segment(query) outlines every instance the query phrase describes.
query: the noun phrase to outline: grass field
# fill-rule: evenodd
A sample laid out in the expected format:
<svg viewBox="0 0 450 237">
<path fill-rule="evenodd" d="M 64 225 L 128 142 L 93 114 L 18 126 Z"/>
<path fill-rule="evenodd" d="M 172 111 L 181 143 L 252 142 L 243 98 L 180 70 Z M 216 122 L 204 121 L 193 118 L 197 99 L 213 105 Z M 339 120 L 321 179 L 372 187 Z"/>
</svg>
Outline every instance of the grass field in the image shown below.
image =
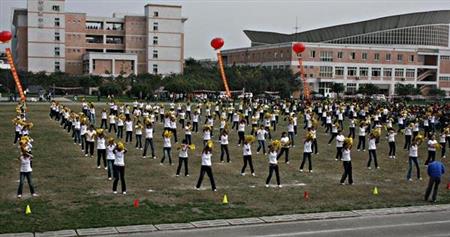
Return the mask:
<svg viewBox="0 0 450 237">
<path fill-rule="evenodd" d="M 127 195 L 112 195 L 112 182 L 108 181 L 105 169 L 96 169 L 96 159 L 85 158 L 78 145 L 74 145 L 70 135 L 61 129 L 57 122 L 48 118 L 48 104 L 30 104 L 30 120 L 35 124 L 31 134 L 34 139 L 33 183 L 40 196 L 36 198 L 30 198 L 27 183 L 24 187 L 24 198 L 16 199 L 19 173 L 18 149 L 12 145 L 14 129 L 11 122 L 14 115 L 14 105 L 0 105 L 0 140 L 3 146 L 0 152 L 0 178 L 3 183 L 0 189 L 0 233 L 39 231 L 93 227 L 184 222 L 209 219 L 231 218 L 283 214 L 416 205 L 424 205 L 423 195 L 427 182 L 425 166 L 421 165 L 421 172 L 424 177 L 423 181 L 406 182 L 407 154 L 401 147 L 403 143 L 403 136 L 397 136 L 397 160 L 387 159 L 387 143 L 383 135 L 379 147 L 378 152 L 380 170 L 369 170 L 365 168 L 369 152 L 358 152 L 354 149 L 352 156 L 355 185 L 338 186 L 343 169 L 341 163 L 334 160 L 335 142 L 330 147 L 326 143 L 329 137 L 325 135 L 321 127 L 318 132 L 319 148 L 320 155 L 313 156 L 314 173 L 299 173 L 298 169 L 303 149 L 301 144 L 305 133 L 299 125 L 299 134 L 295 141 L 297 146 L 290 151 L 291 165 L 280 163 L 281 181 L 284 188 L 268 188 L 264 186 L 268 171 L 268 162 L 264 155 L 256 155 L 256 144 L 253 145 L 253 159 L 256 171 L 256 177 L 239 175 L 242 164 L 242 156 L 241 147 L 236 147 L 237 133 L 232 131 L 230 139 L 231 164 L 219 164 L 220 147 L 216 144 L 213 156 L 213 170 L 219 192 L 211 192 L 208 177 L 203 181 L 203 190 L 199 191 L 194 190 L 200 167 L 200 149 L 191 154 L 189 159 L 190 177 L 175 177 L 176 166 L 159 165 L 162 150 L 160 135 L 162 130 L 161 123 L 157 125 L 155 135 L 158 160 L 142 159 L 142 153 L 133 148 L 135 143 L 126 145 L 129 151 L 126 157 L 126 167 Z M 450 203 L 450 191 L 445 189 L 450 177 L 447 172 L 440 187 L 438 199 L 440 203 Z M 426 154 L 426 147 L 421 145 L 419 157 L 422 165 Z M 287 128 L 282 120 L 274 137 L 279 138 L 281 131 Z M 194 135 L 193 140 L 197 147 L 201 147 L 200 135 Z M 26 216 L 24 212 L 27 204 L 31 206 L 32 214 Z M 230 204 L 222 205 L 223 194 L 227 194 Z M 140 200 L 140 208 L 133 208 L 133 202 L 136 198 Z M 372 194 L 372 190 L 376 185 L 381 193 L 376 196 Z M 305 191 L 310 192 L 310 199 L 306 201 L 302 198 Z M 79 110 L 79 105 L 72 104 L 72 109 Z M 173 156 L 177 162 L 177 152 L 172 152 Z M 448 168 L 449 162 L 447 158 L 444 162 Z"/>
</svg>

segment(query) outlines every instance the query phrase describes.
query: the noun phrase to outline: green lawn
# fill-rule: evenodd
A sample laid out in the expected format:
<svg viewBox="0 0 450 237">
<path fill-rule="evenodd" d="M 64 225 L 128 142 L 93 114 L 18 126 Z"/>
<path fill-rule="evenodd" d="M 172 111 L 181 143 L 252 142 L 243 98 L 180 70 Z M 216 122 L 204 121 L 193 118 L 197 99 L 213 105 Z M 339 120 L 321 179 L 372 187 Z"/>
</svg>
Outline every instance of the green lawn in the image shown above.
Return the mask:
<svg viewBox="0 0 450 237">
<path fill-rule="evenodd" d="M 84 158 L 78 145 L 74 145 L 69 134 L 62 130 L 57 122 L 48 118 L 48 104 L 29 104 L 30 116 L 35 125 L 32 131 L 34 142 L 33 180 L 40 197 L 30 198 L 28 186 L 24 185 L 24 198 L 16 199 L 19 173 L 18 149 L 12 144 L 14 130 L 11 121 L 14 115 L 14 105 L 0 105 L 0 137 L 3 147 L 0 151 L 0 178 L 3 182 L 0 194 L 0 233 L 17 232 L 44 231 L 79 228 L 139 224 L 152 224 L 194 221 L 198 220 L 341 210 L 417 205 L 424 205 L 423 194 L 428 180 L 409 182 L 405 180 L 407 165 L 407 153 L 399 146 L 403 145 L 403 136 L 398 136 L 398 152 L 396 161 L 387 158 L 387 143 L 383 136 L 378 151 L 380 170 L 366 170 L 366 164 L 369 153 L 353 151 L 353 167 L 355 186 L 338 186 L 342 170 L 341 163 L 334 160 L 335 142 L 331 146 L 325 145 L 329 137 L 325 135 L 321 127 L 318 133 L 320 155 L 313 156 L 314 173 L 298 173 L 303 146 L 301 144 L 305 132 L 300 127 L 300 133 L 296 139 L 297 146 L 290 151 L 291 165 L 280 163 L 281 179 L 284 188 L 264 188 L 265 181 L 268 171 L 268 165 L 265 155 L 256 155 L 256 143 L 253 147 L 256 177 L 249 176 L 241 177 L 242 156 L 241 147 L 236 147 L 237 137 L 236 131 L 231 133 L 230 148 L 232 159 L 232 164 L 222 164 L 218 162 L 220 151 L 217 142 L 213 156 L 213 170 L 218 188 L 218 192 L 211 192 L 208 178 L 204 179 L 203 190 L 199 191 L 194 190 L 200 167 L 200 150 L 191 153 L 189 163 L 191 177 L 175 177 L 176 166 L 158 165 L 162 152 L 160 135 L 161 131 L 161 124 L 157 124 L 155 136 L 158 160 L 141 159 L 141 151 L 134 150 L 134 143 L 126 145 L 129 151 L 126 157 L 126 175 L 128 195 L 112 195 L 112 182 L 107 180 L 105 169 L 96 169 L 96 159 Z M 439 203 L 450 203 L 450 191 L 445 190 L 449 177 L 446 173 L 439 194 Z M 278 138 L 286 126 L 282 120 L 274 136 Z M 427 150 L 423 144 L 420 150 L 420 160 L 422 165 Z M 193 140 L 197 147 L 201 147 L 200 135 L 195 135 Z M 224 194 L 228 195 L 229 205 L 223 205 L 221 201 Z M 32 215 L 25 215 L 25 208 L 28 203 L 31 207 Z M 372 195 L 372 190 L 376 185 L 381 193 L 377 196 Z M 136 198 L 140 200 L 140 208 L 133 208 L 133 202 Z M 310 194 L 310 200 L 305 201 L 302 194 L 307 190 Z M 425 166 L 421 165 L 422 175 L 426 175 Z M 177 152 L 173 152 L 173 157 L 177 159 Z M 445 162 L 448 168 L 449 163 L 448 158 Z"/>
</svg>

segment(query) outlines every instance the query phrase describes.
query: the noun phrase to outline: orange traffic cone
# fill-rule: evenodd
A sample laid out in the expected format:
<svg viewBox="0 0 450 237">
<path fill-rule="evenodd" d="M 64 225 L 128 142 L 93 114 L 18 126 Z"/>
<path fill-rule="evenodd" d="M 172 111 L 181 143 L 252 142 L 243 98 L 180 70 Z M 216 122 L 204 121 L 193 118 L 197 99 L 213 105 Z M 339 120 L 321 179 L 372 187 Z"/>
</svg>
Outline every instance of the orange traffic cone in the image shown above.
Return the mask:
<svg viewBox="0 0 450 237">
<path fill-rule="evenodd" d="M 450 181 L 447 185 L 447 190 L 450 190 Z"/>
<path fill-rule="evenodd" d="M 137 199 L 135 199 L 133 204 L 135 208 L 138 208 L 139 206 L 139 200 Z"/>
<path fill-rule="evenodd" d="M 304 198 L 305 200 L 309 200 L 309 192 L 305 191 L 304 194 Z"/>
</svg>

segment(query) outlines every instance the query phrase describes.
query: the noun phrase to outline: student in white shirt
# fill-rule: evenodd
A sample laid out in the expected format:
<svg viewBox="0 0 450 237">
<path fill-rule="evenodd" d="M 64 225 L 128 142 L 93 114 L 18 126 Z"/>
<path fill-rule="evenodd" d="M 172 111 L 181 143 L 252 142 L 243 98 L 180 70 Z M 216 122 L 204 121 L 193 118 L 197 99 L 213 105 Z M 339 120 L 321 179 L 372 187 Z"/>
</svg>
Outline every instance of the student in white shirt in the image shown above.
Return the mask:
<svg viewBox="0 0 450 237">
<path fill-rule="evenodd" d="M 81 123 L 79 117 L 77 117 L 79 116 L 75 117 L 75 120 L 73 124 L 74 124 L 74 144 L 78 144 L 81 145 L 81 133 L 80 135 Z"/>
<path fill-rule="evenodd" d="M 123 138 L 124 125 L 125 121 L 124 120 L 126 119 L 124 115 L 122 114 L 121 113 L 117 119 L 117 138 Z"/>
<path fill-rule="evenodd" d="M 105 137 L 102 129 L 99 129 L 96 134 L 97 146 L 97 168 L 99 169 L 101 168 L 100 164 L 101 160 L 103 160 L 104 168 L 107 169 L 106 158 L 106 139 Z"/>
<path fill-rule="evenodd" d="M 182 144 L 177 148 L 179 151 L 179 162 L 176 173 L 176 176 L 179 176 L 182 166 L 183 162 L 184 163 L 185 171 L 185 176 L 189 176 L 188 167 L 188 151 L 191 150 L 191 146 L 188 144 L 186 139 L 183 139 Z"/>
<path fill-rule="evenodd" d="M 124 148 L 124 144 L 120 142 L 119 142 L 114 150 L 115 157 L 114 166 L 114 174 L 113 189 L 113 193 L 117 195 L 117 187 L 119 179 L 120 179 L 121 183 L 122 192 L 125 196 L 126 192 L 125 173 L 125 161 L 124 163 L 125 157 L 125 153 L 128 151 Z"/>
<path fill-rule="evenodd" d="M 396 148 L 395 137 L 397 134 L 393 128 L 389 128 L 388 131 L 387 137 L 389 146 L 389 158 L 394 159 L 395 159 L 396 152 Z"/>
<path fill-rule="evenodd" d="M 412 125 L 405 127 L 404 129 L 405 141 L 404 148 L 405 150 L 409 150 L 410 144 L 411 146 L 412 134 Z"/>
<path fill-rule="evenodd" d="M 21 163 L 20 168 L 20 179 L 17 193 L 17 197 L 20 198 L 22 197 L 22 193 L 24 180 L 26 178 L 29 185 L 30 192 L 33 197 L 38 195 L 35 192 L 34 187 L 32 183 L 32 172 L 31 163 L 32 155 L 28 153 L 24 152 L 18 159 L 19 159 Z"/>
<path fill-rule="evenodd" d="M 211 187 L 214 192 L 217 191 L 212 171 L 212 160 L 211 162 L 212 154 L 212 149 L 209 145 L 205 146 L 202 152 L 201 159 L 202 159 L 201 164 L 200 174 L 196 187 L 197 191 L 200 188 L 205 174 L 206 173 L 210 179 Z"/>
<path fill-rule="evenodd" d="M 259 154 L 259 152 L 262 148 L 263 153 L 266 155 L 267 155 L 266 151 L 265 140 L 268 132 L 265 130 L 263 125 L 261 125 L 259 129 L 256 132 L 256 134 L 258 142 L 257 154 Z"/>
<path fill-rule="evenodd" d="M 96 132 L 93 125 L 90 125 L 89 129 L 87 130 L 85 135 L 86 137 L 86 143 L 85 156 L 87 157 L 89 152 L 89 154 L 92 159 L 94 152 L 94 147 Z"/>
<path fill-rule="evenodd" d="M 116 116 L 113 114 L 111 114 L 107 117 L 109 117 L 109 127 L 108 132 L 111 133 L 112 129 L 114 129 L 114 133 L 118 132 L 117 131 L 116 122 Z"/>
<path fill-rule="evenodd" d="M 447 132 L 445 131 L 440 134 L 439 142 L 441 149 L 441 158 L 446 158 L 446 147 L 447 139 L 446 141 L 447 136 Z"/>
<path fill-rule="evenodd" d="M 374 164 L 376 169 L 379 169 L 378 162 L 377 163 L 376 144 L 376 137 L 374 134 L 370 134 L 369 137 L 369 157 L 367 165 L 368 170 L 369 169 L 371 169 L 371 162 L 373 158 Z"/>
<path fill-rule="evenodd" d="M 345 138 L 343 134 L 342 136 L 342 131 L 340 130 L 339 129 L 338 134 L 336 137 L 336 153 L 335 160 L 341 160 L 342 158 L 342 153 L 343 145 Z"/>
<path fill-rule="evenodd" d="M 275 172 L 277 184 L 279 188 L 283 187 L 281 185 L 279 173 L 278 160 L 278 151 L 272 144 L 268 146 L 268 150 L 269 170 L 269 174 L 266 180 L 266 187 L 269 187 L 269 184 L 273 174 L 273 172 Z"/>
<path fill-rule="evenodd" d="M 239 123 L 237 127 L 238 133 L 238 138 L 239 138 L 238 142 L 238 146 L 241 146 L 241 143 L 245 143 L 245 130 L 246 122 L 243 118 Z"/>
<path fill-rule="evenodd" d="M 108 129 L 107 128 L 107 120 L 108 116 L 106 110 L 107 109 L 103 109 L 101 113 L 101 124 L 100 128 Z"/>
<path fill-rule="evenodd" d="M 185 138 L 189 145 L 193 144 L 192 143 L 192 127 L 190 122 L 187 122 L 185 128 L 184 126 Z"/>
<path fill-rule="evenodd" d="M 360 126 L 359 127 L 359 136 L 357 150 L 359 151 L 361 147 L 365 152 L 366 143 L 365 139 L 366 135 L 366 130 L 368 126 L 363 123 L 365 122 L 361 122 Z"/>
<path fill-rule="evenodd" d="M 87 125 L 83 122 L 82 121 L 80 128 L 81 145 L 82 152 L 83 150 L 84 152 L 86 145 L 86 139 Z"/>
<path fill-rule="evenodd" d="M 126 142 L 132 142 L 133 123 L 133 122 L 130 117 L 127 117 L 125 121 L 126 135 L 125 143 Z"/>
<path fill-rule="evenodd" d="M 147 150 L 150 145 L 153 160 L 154 159 L 156 159 L 155 152 L 154 153 L 153 135 L 154 134 L 153 123 L 150 122 L 146 122 L 145 135 L 145 143 L 144 147 L 143 158 L 146 158 Z"/>
<path fill-rule="evenodd" d="M 342 185 L 346 184 L 345 183 L 345 181 L 348 177 L 348 184 L 351 185 L 353 184 L 352 170 L 351 155 L 351 151 L 352 145 L 349 143 L 344 142 L 343 152 L 342 153 L 342 157 L 344 172 L 341 178 L 340 183 Z"/>
<path fill-rule="evenodd" d="M 284 152 L 285 156 L 285 163 L 288 164 L 289 164 L 289 156 L 290 140 L 286 133 L 287 132 L 282 132 L 281 139 L 280 138 L 281 146 L 281 150 L 279 154 L 278 155 L 277 159 L 279 159 L 283 154 Z"/>
<path fill-rule="evenodd" d="M 435 135 L 431 135 L 427 143 L 428 151 L 428 157 L 425 163 L 425 165 L 429 165 L 427 164 L 433 161 L 435 161 L 436 151 L 436 146 L 438 145 L 438 141 L 437 143 Z"/>
<path fill-rule="evenodd" d="M 161 160 L 160 165 L 163 165 L 164 161 L 167 155 L 168 161 L 169 159 L 169 164 L 172 165 L 171 152 L 171 136 L 172 136 L 171 132 L 167 131 L 165 133 L 164 131 L 163 144 L 163 156 Z"/>
<path fill-rule="evenodd" d="M 419 143 L 415 141 L 411 144 L 409 151 L 409 159 L 408 166 L 407 179 L 408 181 L 412 181 L 412 174 L 411 176 L 412 170 L 412 163 L 414 163 L 416 168 L 417 174 L 417 179 L 421 180 L 419 164 L 418 163 L 418 151 Z"/>
<path fill-rule="evenodd" d="M 255 176 L 255 173 L 252 161 L 251 141 L 247 140 L 249 139 L 244 139 L 243 150 L 243 166 L 241 170 L 241 175 L 244 176 L 245 176 L 245 170 L 248 164 L 250 168 L 252 176 Z"/>
<path fill-rule="evenodd" d="M 220 161 L 223 162 L 224 162 L 224 156 L 226 153 L 227 162 L 229 163 L 231 162 L 228 147 L 229 142 L 228 139 L 228 133 L 226 129 L 225 129 L 223 130 L 222 131 L 220 137 L 221 150 Z"/>
<path fill-rule="evenodd" d="M 138 120 L 135 127 L 135 135 L 136 141 L 135 148 L 138 149 L 142 150 L 143 149 L 142 144 L 142 140 L 143 126 L 141 121 L 139 120 Z"/>
<path fill-rule="evenodd" d="M 305 164 L 306 160 L 308 160 L 309 170 L 310 174 L 311 173 L 313 172 L 312 165 L 311 157 L 312 151 L 312 138 L 311 136 L 307 136 L 306 140 L 305 138 L 304 146 L 303 159 L 299 169 L 301 173 L 302 171 L 303 173 L 303 168 Z"/>
<path fill-rule="evenodd" d="M 206 146 L 208 141 L 212 140 L 211 139 L 211 129 L 213 129 L 208 126 L 205 126 L 203 129 L 203 146 Z"/>
<path fill-rule="evenodd" d="M 112 180 L 114 164 L 115 156 L 114 151 L 116 147 L 116 145 L 113 137 L 108 139 L 108 144 L 106 148 L 106 152 L 107 168 L 108 180 Z"/>
</svg>

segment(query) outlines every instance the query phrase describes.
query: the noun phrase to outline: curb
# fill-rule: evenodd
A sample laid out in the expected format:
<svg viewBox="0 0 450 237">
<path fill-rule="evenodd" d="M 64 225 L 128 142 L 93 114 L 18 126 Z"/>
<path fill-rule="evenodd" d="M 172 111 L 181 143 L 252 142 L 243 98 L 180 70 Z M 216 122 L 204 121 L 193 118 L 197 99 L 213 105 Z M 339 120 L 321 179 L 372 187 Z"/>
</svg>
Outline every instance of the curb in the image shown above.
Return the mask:
<svg viewBox="0 0 450 237">
<path fill-rule="evenodd" d="M 445 204 L 441 205 L 416 206 L 393 208 L 369 209 L 347 211 L 298 214 L 286 215 L 267 216 L 248 218 L 226 219 L 209 220 L 186 223 L 159 224 L 155 225 L 137 225 L 114 227 L 90 228 L 84 229 L 68 230 L 52 231 L 40 233 L 20 233 L 0 234 L 0 237 L 42 237 L 63 236 L 67 237 L 90 236 L 94 236 L 120 234 L 127 234 L 160 231 L 180 230 L 206 228 L 247 225 L 270 223 L 278 223 L 298 221 L 325 220 L 330 219 L 349 218 L 356 217 L 389 215 L 413 213 L 450 211 L 450 204 Z"/>
</svg>

